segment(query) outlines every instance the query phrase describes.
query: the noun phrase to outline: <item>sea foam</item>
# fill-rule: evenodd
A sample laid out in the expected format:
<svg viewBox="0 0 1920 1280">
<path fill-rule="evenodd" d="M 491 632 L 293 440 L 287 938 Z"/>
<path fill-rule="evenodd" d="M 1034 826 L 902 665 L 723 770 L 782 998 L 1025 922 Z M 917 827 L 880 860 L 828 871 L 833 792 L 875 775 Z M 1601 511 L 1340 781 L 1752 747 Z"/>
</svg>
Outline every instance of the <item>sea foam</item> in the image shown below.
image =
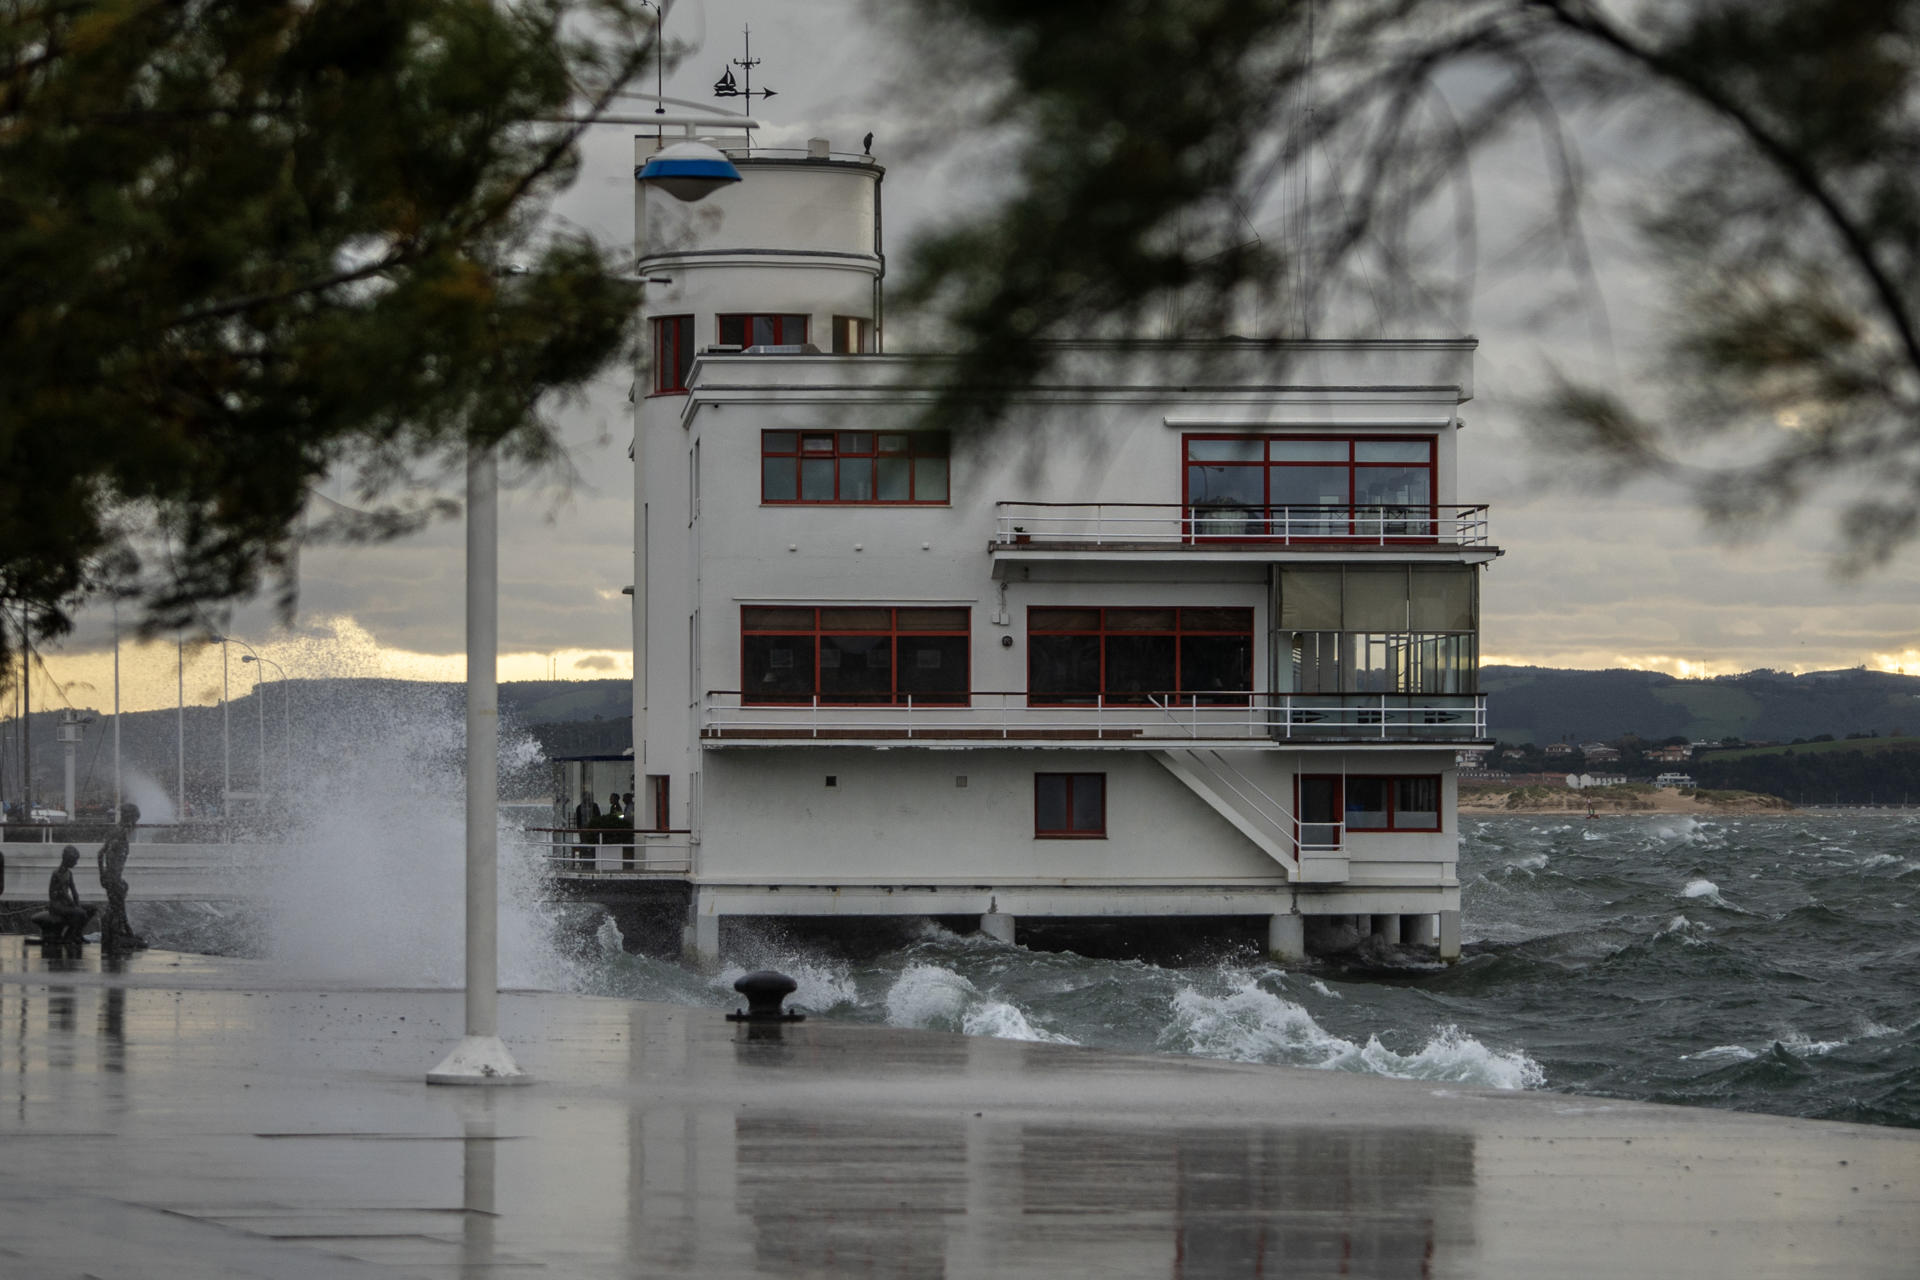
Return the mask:
<svg viewBox="0 0 1920 1280">
<path fill-rule="evenodd" d="M 1303 1007 L 1260 987 L 1251 976 L 1243 976 L 1226 995 L 1209 995 L 1191 986 L 1182 988 L 1171 1000 L 1172 1019 L 1159 1036 L 1160 1047 L 1207 1057 L 1369 1073 L 1400 1078 L 1455 1082 L 1500 1089 L 1535 1088 L 1545 1083 L 1543 1069 L 1523 1052 L 1495 1052 L 1454 1026 L 1440 1026 L 1419 1050 L 1402 1055 L 1371 1035 L 1364 1046 L 1325 1030 Z"/>
<path fill-rule="evenodd" d="M 904 969 L 889 988 L 885 1001 L 887 1024 L 897 1027 L 957 1031 L 970 1035 L 1059 1043 L 1075 1043 L 1071 1038 L 1036 1026 L 1026 1013 L 1010 1002 L 985 995 L 967 977 L 940 965 L 918 964 Z"/>
</svg>

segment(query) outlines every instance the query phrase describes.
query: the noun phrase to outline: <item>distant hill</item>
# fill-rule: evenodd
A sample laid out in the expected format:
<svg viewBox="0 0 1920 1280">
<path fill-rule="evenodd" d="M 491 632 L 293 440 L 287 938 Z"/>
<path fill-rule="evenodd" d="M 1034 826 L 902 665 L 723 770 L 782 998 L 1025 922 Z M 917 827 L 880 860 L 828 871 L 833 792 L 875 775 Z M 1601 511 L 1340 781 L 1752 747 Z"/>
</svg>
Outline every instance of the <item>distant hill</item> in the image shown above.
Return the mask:
<svg viewBox="0 0 1920 1280">
<path fill-rule="evenodd" d="M 1715 742 L 1727 737 L 1778 742 L 1861 733 L 1920 734 L 1920 678 L 1855 669 L 1798 675 L 1767 671 L 1688 681 L 1659 673 L 1492 666 L 1482 670 L 1493 737 L 1510 742 L 1607 741 L 1631 733 L 1653 742 L 1671 736 Z M 235 787 L 251 780 L 263 733 L 268 759 L 285 750 L 284 728 L 291 724 L 296 756 L 304 744 L 346 740 L 375 731 L 380 720 L 407 709 L 459 724 L 462 685 L 391 680 L 342 679 L 267 681 L 258 705 L 251 690 L 230 703 Z M 545 755 L 617 754 L 631 746 L 631 683 L 623 679 L 503 682 L 500 693 L 503 728 L 533 737 Z M 124 715 L 121 727 L 124 765 L 155 779 L 170 780 L 175 774 L 180 724 L 170 709 Z M 224 763 L 221 708 L 188 707 L 184 721 L 189 791 L 216 796 Z M 82 795 L 111 787 L 111 718 L 95 711 L 80 746 L 77 769 Z M 62 765 L 55 711 L 36 708 L 31 733 L 37 796 L 54 796 L 61 785 Z M 17 724 L 9 719 L 0 728 L 0 793 L 14 799 L 20 793 Z M 1876 776 L 1875 788 L 1891 789 L 1894 779 Z"/>
<path fill-rule="evenodd" d="M 1907 737 L 1892 739 L 1861 739 L 1801 744 L 1770 748 L 1709 752 L 1696 759 L 1691 771 L 1701 786 L 1765 792 L 1801 804 L 1907 804 L 1920 801 L 1920 738 Z"/>
<path fill-rule="evenodd" d="M 1492 736 L 1508 742 L 1607 741 L 1632 733 L 1653 741 L 1672 736 L 1715 742 L 1728 737 L 1785 742 L 1822 735 L 1920 733 L 1920 677 L 1856 669 L 1795 675 L 1765 670 L 1708 679 L 1682 679 L 1658 673 L 1624 670 L 1586 671 L 1531 667 L 1488 666 L 1482 670 Z"/>
<path fill-rule="evenodd" d="M 265 682 L 262 691 L 233 697 L 226 717 L 219 706 L 188 706 L 183 717 L 173 709 L 125 714 L 120 725 L 123 768 L 159 782 L 171 794 L 184 737 L 188 791 L 209 806 L 221 790 L 229 743 L 235 789 L 254 786 L 262 756 L 274 778 L 288 757 L 287 731 L 293 733 L 292 756 L 362 739 L 403 716 L 456 726 L 462 722 L 463 684 L 348 678 Z M 546 755 L 618 754 L 631 746 L 631 683 L 623 679 L 503 682 L 499 694 L 503 732 L 527 734 Z M 83 802 L 111 800 L 112 716 L 82 707 L 88 718 L 76 758 L 76 790 Z M 57 735 L 59 712 L 36 705 L 29 727 L 36 798 L 57 800 L 63 789 L 64 757 Z M 0 797 L 17 800 L 21 791 L 18 722 L 10 718 L 0 724 Z"/>
</svg>

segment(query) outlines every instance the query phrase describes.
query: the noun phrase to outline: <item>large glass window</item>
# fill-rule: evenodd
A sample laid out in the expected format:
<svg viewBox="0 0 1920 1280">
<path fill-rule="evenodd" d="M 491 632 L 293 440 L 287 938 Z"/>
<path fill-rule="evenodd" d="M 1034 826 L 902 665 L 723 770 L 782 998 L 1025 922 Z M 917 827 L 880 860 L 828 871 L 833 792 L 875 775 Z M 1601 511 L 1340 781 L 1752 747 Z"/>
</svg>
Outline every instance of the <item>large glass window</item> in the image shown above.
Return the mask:
<svg viewBox="0 0 1920 1280">
<path fill-rule="evenodd" d="M 749 607 L 742 608 L 742 698 L 749 703 L 819 702 L 850 705 L 965 704 L 969 694 L 969 609 L 963 608 L 845 606 Z"/>
<path fill-rule="evenodd" d="M 653 319 L 653 391 L 658 394 L 685 392 L 694 355 L 693 316 L 668 316 Z"/>
<path fill-rule="evenodd" d="M 717 334 L 719 344 L 746 348 L 758 346 L 797 346 L 807 343 L 809 318 L 806 314 L 724 314 L 717 317 Z"/>
<path fill-rule="evenodd" d="M 1035 777 L 1035 834 L 1037 838 L 1098 838 L 1106 835 L 1105 775 L 1101 773 L 1037 773 Z"/>
<path fill-rule="evenodd" d="M 949 437 L 945 432 L 763 431 L 762 436 L 762 503 L 881 504 L 946 504 L 949 500 Z"/>
<path fill-rule="evenodd" d="M 1206 705 L 1245 704 L 1251 687 L 1252 609 L 1231 608 L 1126 608 L 1032 608 L 1028 609 L 1029 702 L 1038 705 L 1091 705 L 1097 701 L 1137 703 L 1155 699 Z"/>
<path fill-rule="evenodd" d="M 1430 437 L 1409 438 L 1188 435 L 1185 439 L 1184 500 L 1194 537 L 1274 537 L 1305 540 L 1367 538 L 1424 539 L 1436 536 L 1434 499 L 1435 441 Z"/>
<path fill-rule="evenodd" d="M 1337 812 L 1350 832 L 1439 832 L 1441 780 L 1437 775 L 1392 776 L 1340 775 L 1302 775 L 1298 781 L 1299 816 L 1302 843 L 1332 844 L 1337 830 L 1329 825 Z"/>
<path fill-rule="evenodd" d="M 1348 693 L 1471 694 L 1477 692 L 1476 572 L 1469 566 L 1285 566 L 1279 571 L 1277 692 L 1320 694 Z"/>
</svg>

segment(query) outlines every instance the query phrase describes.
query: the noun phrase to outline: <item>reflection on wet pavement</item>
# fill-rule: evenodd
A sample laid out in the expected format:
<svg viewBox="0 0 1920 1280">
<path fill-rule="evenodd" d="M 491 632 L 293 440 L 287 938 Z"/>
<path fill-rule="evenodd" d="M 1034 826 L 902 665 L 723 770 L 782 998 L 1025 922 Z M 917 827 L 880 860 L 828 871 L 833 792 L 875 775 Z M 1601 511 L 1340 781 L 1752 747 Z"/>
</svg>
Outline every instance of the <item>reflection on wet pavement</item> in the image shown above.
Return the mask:
<svg viewBox="0 0 1920 1280">
<path fill-rule="evenodd" d="M 1640 1274 L 1905 1276 L 1920 1241 L 1920 1134 L 1534 1094 L 1502 1095 L 1376 1079 L 806 1021 L 769 1035 L 704 1010 L 542 994 L 503 997 L 503 1031 L 538 1083 L 504 1092 L 427 1088 L 421 1078 L 459 1031 L 458 992 L 320 990 L 262 985 L 260 971 L 149 952 L 115 975 L 93 961 L 44 961 L 0 943 L 0 1273 L 142 1277 L 492 1275 L 530 1267 L 552 1275 L 1378 1277 L 1589 1274 L 1597 1267 Z"/>
</svg>

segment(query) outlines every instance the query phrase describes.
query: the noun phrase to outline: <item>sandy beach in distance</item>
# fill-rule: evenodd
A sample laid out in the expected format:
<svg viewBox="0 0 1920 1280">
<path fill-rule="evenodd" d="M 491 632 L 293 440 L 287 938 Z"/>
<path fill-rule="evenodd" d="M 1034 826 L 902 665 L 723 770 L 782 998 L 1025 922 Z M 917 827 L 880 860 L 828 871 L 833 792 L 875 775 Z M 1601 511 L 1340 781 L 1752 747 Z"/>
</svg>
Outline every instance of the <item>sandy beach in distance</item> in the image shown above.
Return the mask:
<svg viewBox="0 0 1920 1280">
<path fill-rule="evenodd" d="M 1458 808 L 1462 814 L 1529 813 L 1587 814 L 1590 805 L 1599 816 L 1618 816 L 1645 813 L 1712 815 L 1806 812 L 1777 797 L 1744 792 L 1687 792 L 1674 788 L 1629 787 L 1599 788 L 1584 791 L 1567 788 L 1530 787 L 1516 789 L 1467 783 L 1460 786 Z"/>
</svg>

